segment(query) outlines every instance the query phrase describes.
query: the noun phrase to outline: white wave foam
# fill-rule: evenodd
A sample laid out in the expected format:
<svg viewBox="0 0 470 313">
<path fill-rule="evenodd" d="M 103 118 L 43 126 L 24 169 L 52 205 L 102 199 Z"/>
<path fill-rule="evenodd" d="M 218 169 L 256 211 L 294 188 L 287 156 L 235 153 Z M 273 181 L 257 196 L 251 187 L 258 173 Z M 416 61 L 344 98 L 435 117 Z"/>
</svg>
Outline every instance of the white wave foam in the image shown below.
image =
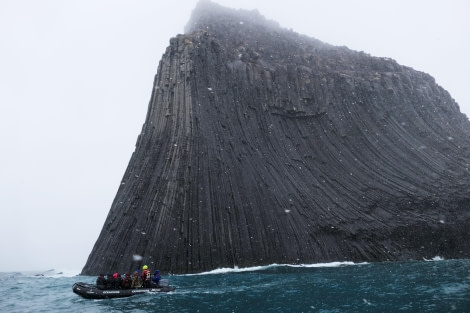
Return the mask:
<svg viewBox="0 0 470 313">
<path fill-rule="evenodd" d="M 437 261 L 441 261 L 445 260 L 445 259 L 439 256 L 436 256 L 431 259 L 427 259 L 423 258 L 423 260 L 428 262 Z"/>
<path fill-rule="evenodd" d="M 313 268 L 322 267 L 340 267 L 344 266 L 363 265 L 368 264 L 368 262 L 355 263 L 351 261 L 341 261 L 343 262 L 336 261 L 338 262 L 321 263 L 309 264 L 291 265 L 287 264 L 282 266 L 297 267 Z"/>
<path fill-rule="evenodd" d="M 264 266 L 255 266 L 251 267 L 239 268 L 236 266 L 233 268 L 220 268 L 205 272 L 193 274 L 187 274 L 183 276 L 205 275 L 218 274 L 230 273 L 245 272 L 258 271 L 278 267 L 284 267 L 305 268 L 328 267 L 336 267 L 357 265 L 361 265 L 368 264 L 367 262 L 360 263 L 356 263 L 349 261 L 345 261 L 341 262 L 318 263 L 310 264 L 276 264 L 276 263 Z"/>
<path fill-rule="evenodd" d="M 41 271 L 29 271 L 19 272 L 18 274 L 25 276 L 36 277 L 51 277 L 55 278 L 66 277 L 73 277 L 79 275 L 80 271 L 79 270 L 75 270 L 65 269 L 61 270 L 49 269 L 51 270 Z"/>
</svg>

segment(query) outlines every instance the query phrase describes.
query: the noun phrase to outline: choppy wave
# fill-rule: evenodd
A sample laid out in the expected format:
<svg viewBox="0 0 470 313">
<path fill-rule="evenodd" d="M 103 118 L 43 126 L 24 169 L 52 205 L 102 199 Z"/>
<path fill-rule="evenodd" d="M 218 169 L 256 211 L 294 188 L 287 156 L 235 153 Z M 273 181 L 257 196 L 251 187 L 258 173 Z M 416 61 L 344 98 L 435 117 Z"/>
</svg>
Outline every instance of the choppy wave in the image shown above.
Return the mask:
<svg viewBox="0 0 470 313">
<path fill-rule="evenodd" d="M 0 272 L 0 279 L 2 278 L 15 277 L 30 277 L 34 278 L 47 277 L 57 278 L 64 277 L 73 277 L 79 275 L 80 271 L 78 270 L 73 270 L 67 269 L 59 270 L 51 269 L 49 270 L 27 271 L 2 272 Z"/>
<path fill-rule="evenodd" d="M 97 277 L 89 276 L 74 276 L 78 271 L 53 270 L 21 273 L 17 272 L 1 273 L 5 277 L 0 284 L 0 311 L 9 313 L 58 312 L 62 313 L 89 312 L 93 313 L 148 312 L 186 313 L 201 312 L 209 313 L 216 312 L 252 313 L 267 312 L 294 312 L 315 313 L 362 312 L 366 313 L 397 312 L 409 313 L 422 312 L 430 313 L 441 312 L 469 312 L 470 304 L 470 260 L 440 260 L 436 258 L 434 262 L 417 261 L 409 262 L 358 263 L 348 262 L 340 262 L 309 264 L 275 264 L 254 267 L 219 269 L 197 275 L 172 275 L 168 277 L 170 285 L 177 287 L 174 292 L 156 295 L 147 294 L 137 295 L 129 298 L 94 300 L 84 299 L 72 292 L 72 286 L 77 280 L 93 284 Z M 45 276 L 34 276 L 41 273 Z"/>
<path fill-rule="evenodd" d="M 205 272 L 198 273 L 194 274 L 186 274 L 182 276 L 206 275 L 217 274 L 233 273 L 242 272 L 248 272 L 261 271 L 278 267 L 304 268 L 310 268 L 333 267 L 352 266 L 356 265 L 360 265 L 369 264 L 366 262 L 356 263 L 349 261 L 345 261 L 341 262 L 337 261 L 337 262 L 320 263 L 308 264 L 278 264 L 274 263 L 269 265 L 263 266 L 244 267 L 240 268 L 236 266 L 232 268 L 220 268 Z"/>
<path fill-rule="evenodd" d="M 428 262 L 439 261 L 444 261 L 445 259 L 439 256 L 436 256 L 431 259 L 427 259 L 423 258 L 424 261 L 430 261 Z"/>
</svg>

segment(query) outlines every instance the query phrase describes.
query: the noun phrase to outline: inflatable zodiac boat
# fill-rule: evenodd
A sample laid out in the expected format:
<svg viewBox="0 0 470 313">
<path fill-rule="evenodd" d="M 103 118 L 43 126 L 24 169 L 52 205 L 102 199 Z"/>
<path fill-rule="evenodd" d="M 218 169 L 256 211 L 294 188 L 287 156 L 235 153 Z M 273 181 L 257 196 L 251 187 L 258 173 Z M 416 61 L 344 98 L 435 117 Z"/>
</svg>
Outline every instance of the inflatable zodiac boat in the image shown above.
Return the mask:
<svg viewBox="0 0 470 313">
<path fill-rule="evenodd" d="M 72 288 L 73 292 L 87 299 L 101 299 L 116 298 L 127 297 L 140 294 L 151 293 L 170 292 L 175 290 L 175 286 L 169 286 L 168 281 L 169 280 L 163 279 L 160 282 L 159 286 L 150 288 L 126 289 L 98 289 L 95 284 L 91 284 L 80 282 L 75 283 Z"/>
</svg>

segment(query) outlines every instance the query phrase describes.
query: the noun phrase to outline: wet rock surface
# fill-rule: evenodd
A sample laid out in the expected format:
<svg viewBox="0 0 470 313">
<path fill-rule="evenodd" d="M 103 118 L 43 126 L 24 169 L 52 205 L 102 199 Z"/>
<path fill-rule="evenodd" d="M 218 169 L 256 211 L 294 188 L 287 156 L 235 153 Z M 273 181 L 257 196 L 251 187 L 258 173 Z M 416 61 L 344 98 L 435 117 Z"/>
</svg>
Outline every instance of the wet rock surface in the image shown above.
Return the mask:
<svg viewBox="0 0 470 313">
<path fill-rule="evenodd" d="M 429 75 L 398 64 L 393 60 L 330 45 L 279 27 L 256 12 L 230 10 L 202 1 L 195 10 L 184 34 L 173 38 L 159 65 L 146 118 L 127 169 L 100 235 L 83 270 L 82 274 L 95 274 L 113 269 L 123 272 L 131 271 L 144 264 L 170 273 L 194 273 L 224 267 L 240 267 L 278 263 L 307 263 L 337 261 L 377 261 L 431 258 L 437 255 L 446 258 L 470 258 L 470 192 L 470 124 L 449 94 Z"/>
</svg>

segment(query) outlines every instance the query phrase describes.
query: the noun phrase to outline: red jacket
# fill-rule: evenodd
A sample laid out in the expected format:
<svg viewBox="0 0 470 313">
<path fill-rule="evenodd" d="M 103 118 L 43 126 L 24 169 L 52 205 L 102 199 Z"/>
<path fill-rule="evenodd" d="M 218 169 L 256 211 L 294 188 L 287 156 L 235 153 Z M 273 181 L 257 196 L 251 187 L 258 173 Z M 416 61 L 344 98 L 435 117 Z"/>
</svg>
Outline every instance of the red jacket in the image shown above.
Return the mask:
<svg viewBox="0 0 470 313">
<path fill-rule="evenodd" d="M 151 275 L 150 270 L 146 269 L 148 270 L 143 270 L 142 275 L 143 282 L 144 281 L 149 280 L 151 279 Z"/>
</svg>

